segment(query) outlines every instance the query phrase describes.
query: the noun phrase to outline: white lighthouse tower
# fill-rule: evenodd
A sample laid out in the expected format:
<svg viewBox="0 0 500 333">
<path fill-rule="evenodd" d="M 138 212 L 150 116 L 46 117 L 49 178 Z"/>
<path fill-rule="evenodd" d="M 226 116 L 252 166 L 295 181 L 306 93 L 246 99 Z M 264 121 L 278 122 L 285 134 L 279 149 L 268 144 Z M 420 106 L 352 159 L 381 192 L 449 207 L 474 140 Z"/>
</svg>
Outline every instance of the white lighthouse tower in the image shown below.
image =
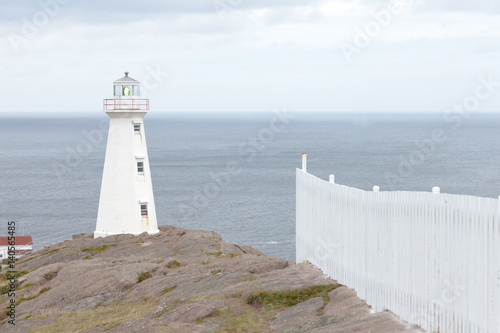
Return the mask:
<svg viewBox="0 0 500 333">
<path fill-rule="evenodd" d="M 104 237 L 110 235 L 130 233 L 137 235 L 144 232 L 151 234 L 158 233 L 156 213 L 143 119 L 149 109 L 149 99 L 140 99 L 140 82 L 129 77 L 126 71 L 125 76 L 114 82 L 114 99 L 104 99 L 104 110 L 110 118 L 110 122 L 106 154 L 102 181 L 97 222 L 94 237 Z"/>
</svg>

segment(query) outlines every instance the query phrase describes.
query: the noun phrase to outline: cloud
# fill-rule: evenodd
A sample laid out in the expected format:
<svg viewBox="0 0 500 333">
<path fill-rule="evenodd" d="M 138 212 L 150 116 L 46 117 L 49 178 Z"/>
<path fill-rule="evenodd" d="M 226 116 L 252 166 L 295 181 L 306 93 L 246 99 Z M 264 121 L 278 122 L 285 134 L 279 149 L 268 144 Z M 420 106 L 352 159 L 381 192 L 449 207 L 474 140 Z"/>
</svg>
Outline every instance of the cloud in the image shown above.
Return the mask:
<svg viewBox="0 0 500 333">
<path fill-rule="evenodd" d="M 89 21 L 102 20 L 113 21 L 118 20 L 122 23 L 127 23 L 127 20 L 144 19 L 144 14 L 150 18 L 158 16 L 170 17 L 181 14 L 219 14 L 225 11 L 241 11 L 276 8 L 290 8 L 307 5 L 316 5 L 324 0 L 312 0 L 308 1 L 300 0 L 193 0 L 186 1 L 182 0 L 171 1 L 157 0 L 133 1 L 129 0 L 117 1 L 87 0 L 88 1 L 66 0 L 15 1 L 11 0 L 2 4 L 2 9 L 0 13 L 0 20 L 4 22 L 13 21 L 19 21 L 25 18 L 29 19 L 37 12 L 44 8 L 64 7 L 64 14 L 80 21 Z"/>
<path fill-rule="evenodd" d="M 444 102 L 457 97 L 452 93 L 467 85 L 468 80 L 498 67 L 500 24 L 497 16 L 482 12 L 442 11 L 429 3 L 416 4 L 392 19 L 360 54 L 356 54 L 352 64 L 347 64 L 339 48 L 341 42 L 353 43 L 354 35 L 373 19 L 373 13 L 388 6 L 390 1 L 357 1 L 329 0 L 322 1 L 220 0 L 227 5 L 220 13 L 212 0 L 123 2 L 113 1 L 72 1 L 60 7 L 58 12 L 15 52 L 6 38 L 0 38 L 0 70 L 9 80 L 0 83 L 0 89 L 16 103 L 4 106 L 5 110 L 85 111 L 100 109 L 100 99 L 109 97 L 110 83 L 128 69 L 134 78 L 142 81 L 148 74 L 148 68 L 159 67 L 170 75 L 157 89 L 148 93 L 157 110 L 194 111 L 243 111 L 268 110 L 285 104 L 299 110 L 335 111 L 406 110 L 408 103 L 412 104 L 411 111 L 440 109 L 433 92 L 446 87 Z M 23 24 L 43 9 L 37 1 L 13 1 L 5 1 L 0 16 L 10 16 L 0 27 L 0 37 L 13 33 L 22 34 Z M 24 98 L 26 89 L 33 92 L 30 99 Z M 45 4 L 61 0 L 40 0 Z M 55 91 L 60 98 L 48 98 Z"/>
<path fill-rule="evenodd" d="M 421 5 L 421 10 L 433 11 L 438 12 L 461 12 L 465 13 L 478 12 L 495 15 L 500 13 L 500 2 L 493 0 L 477 0 L 473 1 L 457 0 L 441 0 L 437 1 L 426 1 Z"/>
<path fill-rule="evenodd" d="M 414 11 L 419 12 L 462 12 L 466 13 L 477 12 L 485 13 L 493 15 L 500 13 L 500 2 L 495 0 L 477 0 L 473 1 L 467 0 L 359 0 L 354 2 L 369 7 L 377 7 L 386 6 L 393 2 L 405 6 L 411 5 Z"/>
</svg>

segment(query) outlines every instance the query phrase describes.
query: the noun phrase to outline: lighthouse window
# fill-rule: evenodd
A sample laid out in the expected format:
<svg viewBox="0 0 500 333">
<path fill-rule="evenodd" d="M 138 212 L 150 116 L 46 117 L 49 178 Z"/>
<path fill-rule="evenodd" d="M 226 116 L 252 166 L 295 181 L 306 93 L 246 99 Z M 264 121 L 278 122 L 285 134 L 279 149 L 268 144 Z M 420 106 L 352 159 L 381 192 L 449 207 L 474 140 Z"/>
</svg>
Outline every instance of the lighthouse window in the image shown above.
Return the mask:
<svg viewBox="0 0 500 333">
<path fill-rule="evenodd" d="M 138 174 L 140 175 L 144 175 L 144 162 L 137 162 L 137 166 Z"/>
<path fill-rule="evenodd" d="M 132 95 L 135 96 L 140 96 L 140 86 L 136 86 L 138 85 L 130 87 L 132 88 Z"/>
<path fill-rule="evenodd" d="M 141 126 L 140 124 L 134 124 L 134 131 L 136 134 L 140 134 L 140 130 Z"/>
<path fill-rule="evenodd" d="M 147 218 L 148 216 L 148 209 L 147 205 L 141 205 L 141 217 L 143 218 Z"/>
</svg>

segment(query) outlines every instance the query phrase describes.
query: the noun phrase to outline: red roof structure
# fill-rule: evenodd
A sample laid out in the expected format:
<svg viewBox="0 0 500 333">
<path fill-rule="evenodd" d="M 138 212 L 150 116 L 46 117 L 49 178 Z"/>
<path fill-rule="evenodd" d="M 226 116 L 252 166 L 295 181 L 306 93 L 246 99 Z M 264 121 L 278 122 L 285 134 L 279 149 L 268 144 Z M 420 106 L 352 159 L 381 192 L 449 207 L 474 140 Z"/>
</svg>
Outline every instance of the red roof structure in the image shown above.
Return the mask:
<svg viewBox="0 0 500 333">
<path fill-rule="evenodd" d="M 20 246 L 33 245 L 32 237 L 30 236 L 16 236 L 15 239 L 15 244 L 16 246 Z M 4 237 L 0 237 L 0 246 L 9 246 L 8 237 L 6 236 L 2 236 Z"/>
</svg>

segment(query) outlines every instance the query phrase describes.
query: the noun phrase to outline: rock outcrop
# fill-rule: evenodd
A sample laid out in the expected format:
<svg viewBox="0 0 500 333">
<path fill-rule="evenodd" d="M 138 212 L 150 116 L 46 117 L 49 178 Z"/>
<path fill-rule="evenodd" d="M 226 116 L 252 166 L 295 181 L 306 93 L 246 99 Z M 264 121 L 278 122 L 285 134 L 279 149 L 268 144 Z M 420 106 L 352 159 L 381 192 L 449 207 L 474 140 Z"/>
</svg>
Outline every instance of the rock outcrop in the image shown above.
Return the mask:
<svg viewBox="0 0 500 333">
<path fill-rule="evenodd" d="M 418 328 L 410 327 L 390 313 L 372 313 L 367 305 L 356 297 L 355 292 L 327 278 L 317 269 L 308 263 L 296 264 L 281 258 L 269 257 L 250 247 L 227 243 L 216 233 L 197 230 L 187 230 L 170 226 L 162 226 L 158 235 L 121 235 L 95 239 L 90 235 L 46 247 L 23 258 L 16 266 L 22 273 L 16 296 L 16 326 L 8 324 L 4 310 L 1 314 L 0 331 L 6 332 L 241 332 L 422 332 Z M 9 300 L 5 294 L 0 296 L 0 306 L 5 310 Z"/>
</svg>

